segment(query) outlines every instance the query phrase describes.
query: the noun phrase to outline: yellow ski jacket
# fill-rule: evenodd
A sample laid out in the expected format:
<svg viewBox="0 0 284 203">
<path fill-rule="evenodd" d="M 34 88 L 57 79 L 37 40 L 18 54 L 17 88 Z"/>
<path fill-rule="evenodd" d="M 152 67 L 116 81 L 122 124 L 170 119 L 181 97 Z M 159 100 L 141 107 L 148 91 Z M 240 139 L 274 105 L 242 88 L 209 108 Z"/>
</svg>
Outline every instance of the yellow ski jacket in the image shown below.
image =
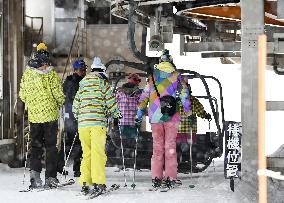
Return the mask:
<svg viewBox="0 0 284 203">
<path fill-rule="evenodd" d="M 19 95 L 21 99 L 25 104 L 28 110 L 28 118 L 31 123 L 42 123 L 54 121 L 59 118 L 59 110 L 60 106 L 64 104 L 64 95 L 62 86 L 61 81 L 59 77 L 55 71 L 51 68 L 44 73 L 38 70 L 33 68 L 27 67 L 27 69 L 25 70 L 21 80 L 20 87 Z"/>
</svg>

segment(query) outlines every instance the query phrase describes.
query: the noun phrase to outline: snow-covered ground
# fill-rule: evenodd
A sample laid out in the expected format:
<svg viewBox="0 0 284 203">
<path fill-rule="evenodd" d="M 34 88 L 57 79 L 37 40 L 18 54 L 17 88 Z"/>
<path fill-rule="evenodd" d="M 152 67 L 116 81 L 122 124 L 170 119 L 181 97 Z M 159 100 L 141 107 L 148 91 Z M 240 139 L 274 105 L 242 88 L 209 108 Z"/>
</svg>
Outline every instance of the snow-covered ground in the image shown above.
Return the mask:
<svg viewBox="0 0 284 203">
<path fill-rule="evenodd" d="M 183 185 L 178 188 L 166 193 L 147 191 L 151 186 L 151 181 L 150 171 L 146 170 L 137 172 L 136 187 L 133 191 L 130 187 L 132 180 L 133 170 L 128 170 L 127 173 L 128 188 L 124 188 L 124 182 L 123 171 L 117 172 L 117 168 L 107 168 L 107 187 L 114 183 L 119 183 L 122 187 L 122 188 L 105 196 L 102 196 L 92 200 L 88 200 L 83 196 L 79 196 L 80 187 L 77 178 L 75 184 L 61 189 L 36 192 L 21 193 L 18 191 L 28 187 L 29 181 L 29 175 L 27 171 L 24 186 L 23 181 L 24 168 L 14 169 L 9 168 L 8 165 L 0 164 L 0 203 L 39 203 L 46 202 L 63 203 L 82 202 L 86 203 L 86 201 L 94 202 L 127 203 L 179 203 L 206 203 L 210 202 L 219 203 L 227 203 L 225 202 L 236 203 L 243 202 L 235 193 L 230 190 L 229 181 L 224 179 L 223 166 L 222 161 L 216 161 L 213 167 L 213 163 L 205 172 L 193 174 L 192 180 L 189 174 L 179 174 L 178 178 L 182 181 Z M 72 169 L 68 168 L 71 173 L 66 179 L 72 178 Z M 189 184 L 194 184 L 196 188 L 188 188 Z M 62 181 L 64 181 L 64 177 L 60 175 L 57 177 Z"/>
</svg>

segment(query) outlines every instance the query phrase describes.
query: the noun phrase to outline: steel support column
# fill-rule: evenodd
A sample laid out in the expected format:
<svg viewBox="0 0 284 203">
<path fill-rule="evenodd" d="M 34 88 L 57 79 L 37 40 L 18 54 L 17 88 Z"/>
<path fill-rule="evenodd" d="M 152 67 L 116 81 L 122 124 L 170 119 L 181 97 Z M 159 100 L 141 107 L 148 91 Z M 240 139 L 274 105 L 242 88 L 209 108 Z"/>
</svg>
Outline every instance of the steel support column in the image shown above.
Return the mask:
<svg viewBox="0 0 284 203">
<path fill-rule="evenodd" d="M 23 43 L 24 13 L 24 0 L 11 0 L 7 1 L 3 1 L 2 5 L 3 11 L 3 23 L 2 27 L 3 31 L 3 55 L 1 59 L 3 63 L 3 126 L 2 124 L 3 132 L 2 139 L 11 139 L 15 141 L 16 145 L 15 156 L 11 154 L 9 155 L 9 159 L 5 160 L 5 162 L 9 162 L 13 159 L 21 159 L 20 152 L 21 152 L 22 140 L 23 125 L 22 116 L 18 113 L 23 112 L 23 105 L 16 102 L 18 97 L 19 87 L 20 81 L 22 74 L 24 65 L 23 62 L 24 53 L 23 50 Z"/>
<path fill-rule="evenodd" d="M 252 1 L 250 0 L 241 0 L 241 13 L 242 21 L 241 25 L 242 39 L 241 47 L 242 51 L 241 65 L 242 69 L 242 98 L 241 109 L 242 117 L 241 115 L 243 129 L 242 154 L 243 167 L 242 168 L 243 176 L 242 180 L 247 184 L 251 185 L 252 184 L 257 185 L 258 152 L 258 77 L 257 79 L 258 71 L 258 45 L 257 41 L 259 35 L 264 33 L 264 0 L 258 0 Z M 251 201 L 255 202 L 257 199 L 257 191 L 254 191 L 249 197 Z"/>
</svg>

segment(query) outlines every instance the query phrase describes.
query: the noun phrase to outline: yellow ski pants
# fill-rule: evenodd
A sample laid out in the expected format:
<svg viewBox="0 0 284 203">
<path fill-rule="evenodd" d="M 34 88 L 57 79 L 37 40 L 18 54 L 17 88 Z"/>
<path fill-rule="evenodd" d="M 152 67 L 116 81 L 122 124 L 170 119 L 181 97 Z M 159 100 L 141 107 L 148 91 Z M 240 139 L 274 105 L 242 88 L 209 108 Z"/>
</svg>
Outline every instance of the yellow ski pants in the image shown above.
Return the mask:
<svg viewBox="0 0 284 203">
<path fill-rule="evenodd" d="M 101 126 L 93 126 L 91 127 L 84 127 L 78 129 L 79 133 L 79 138 L 81 142 L 83 154 L 80 169 L 81 174 L 80 177 L 80 185 L 83 185 L 83 182 L 85 182 L 89 185 L 93 185 L 94 183 L 99 184 L 106 184 L 105 167 L 107 158 L 105 153 L 106 135 L 106 128 Z"/>
</svg>

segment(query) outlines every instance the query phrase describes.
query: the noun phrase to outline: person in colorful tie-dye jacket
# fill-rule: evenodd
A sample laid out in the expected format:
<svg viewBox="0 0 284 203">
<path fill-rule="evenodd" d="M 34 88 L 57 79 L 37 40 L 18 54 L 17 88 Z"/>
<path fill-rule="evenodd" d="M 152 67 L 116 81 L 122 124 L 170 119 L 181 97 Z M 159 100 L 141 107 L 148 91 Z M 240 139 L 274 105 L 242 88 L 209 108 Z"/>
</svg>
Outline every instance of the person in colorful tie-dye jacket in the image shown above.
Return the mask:
<svg viewBox="0 0 284 203">
<path fill-rule="evenodd" d="M 91 68 L 91 73 L 87 74 L 80 82 L 79 89 L 77 92 L 74 100 L 72 109 L 74 116 L 78 121 L 78 130 L 83 152 L 80 170 L 81 173 L 80 178 L 80 185 L 82 185 L 82 193 L 86 194 L 90 192 L 90 186 L 93 185 L 94 187 L 91 193 L 101 193 L 106 188 L 105 183 L 106 183 L 105 168 L 107 158 L 105 152 L 106 136 L 107 118 L 109 114 L 114 118 L 120 118 L 120 112 L 114 95 L 105 73 L 106 68 L 102 63 L 100 58 L 95 57 Z"/>
<path fill-rule="evenodd" d="M 165 178 L 168 186 L 172 186 L 176 183 L 177 173 L 176 140 L 179 122 L 179 113 L 178 109 L 173 116 L 163 115 L 161 111 L 160 99 L 153 84 L 153 80 L 161 97 L 168 95 L 176 97 L 178 89 L 180 93 L 179 96 L 183 105 L 184 110 L 186 114 L 190 115 L 190 108 L 189 91 L 180 74 L 176 70 L 172 58 L 169 54 L 168 50 L 164 50 L 163 54 L 160 58 L 160 63 L 154 67 L 153 73 L 150 77 L 148 83 L 144 89 L 140 98 L 140 103 L 138 107 L 136 122 L 137 124 L 141 123 L 143 115 L 145 114 L 148 105 L 148 112 L 149 120 L 151 124 L 153 141 L 153 152 L 151 162 L 151 167 L 153 187 L 160 187 L 163 177 L 164 157 L 165 159 Z M 154 77 L 154 80 L 151 78 Z"/>
</svg>

